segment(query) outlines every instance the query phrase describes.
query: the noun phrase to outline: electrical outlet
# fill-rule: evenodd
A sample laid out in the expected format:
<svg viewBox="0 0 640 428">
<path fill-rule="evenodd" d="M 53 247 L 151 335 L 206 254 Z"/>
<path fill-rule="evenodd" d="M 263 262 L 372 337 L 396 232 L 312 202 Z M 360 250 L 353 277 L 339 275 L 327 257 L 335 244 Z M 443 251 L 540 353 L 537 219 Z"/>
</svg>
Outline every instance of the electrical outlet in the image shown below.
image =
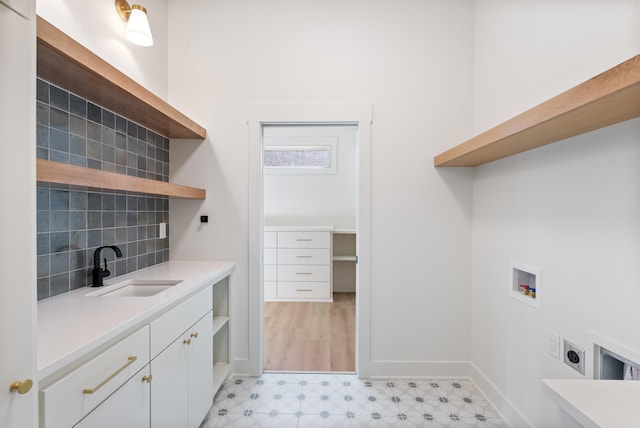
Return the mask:
<svg viewBox="0 0 640 428">
<path fill-rule="evenodd" d="M 547 353 L 557 359 L 560 359 L 560 338 L 558 334 L 552 331 L 548 331 L 547 342 Z"/>
<path fill-rule="evenodd" d="M 585 351 L 581 348 L 565 339 L 564 342 L 564 362 L 575 370 L 584 375 L 585 373 Z"/>
</svg>

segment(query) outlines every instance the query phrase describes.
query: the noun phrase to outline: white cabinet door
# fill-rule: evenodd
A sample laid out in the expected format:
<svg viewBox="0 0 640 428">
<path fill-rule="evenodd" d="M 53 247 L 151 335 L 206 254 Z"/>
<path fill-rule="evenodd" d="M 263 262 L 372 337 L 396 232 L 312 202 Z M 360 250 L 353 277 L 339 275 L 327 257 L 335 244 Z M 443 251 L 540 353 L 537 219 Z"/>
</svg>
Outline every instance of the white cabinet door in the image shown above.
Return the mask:
<svg viewBox="0 0 640 428">
<path fill-rule="evenodd" d="M 35 428 L 37 424 L 37 388 L 35 376 L 36 367 L 35 330 L 36 293 L 35 278 L 35 211 L 35 23 L 31 11 L 31 20 L 26 20 L 0 3 L 0 143 L 3 159 L 7 160 L 0 169 L 0 179 L 5 185 L 2 191 L 3 206 L 12 208 L 3 210 L 0 225 L 0 254 L 0 269 L 3 275 L 0 290 L 0 381 L 0 428 Z M 23 394 L 10 391 L 10 385 L 15 381 L 23 381 L 27 379 L 33 380 L 34 384 L 30 391 Z"/>
<path fill-rule="evenodd" d="M 150 372 L 148 365 L 135 375 L 112 395 L 97 407 L 76 425 L 73 428 L 142 428 L 151 426 L 149 409 L 150 403 L 150 383 L 148 379 Z"/>
<path fill-rule="evenodd" d="M 188 367 L 189 345 L 182 342 L 187 339 L 181 336 L 151 361 L 151 368 L 153 377 L 151 385 L 152 402 L 151 407 L 151 423 L 154 428 L 167 428 L 186 427 L 188 422 Z"/>
<path fill-rule="evenodd" d="M 212 339 L 213 331 L 213 313 L 210 312 L 189 330 L 189 336 L 191 340 L 189 347 L 189 366 L 188 370 L 189 374 L 189 394 L 188 398 L 189 416 L 189 427 L 198 428 L 206 416 L 212 404 L 214 394 L 213 363 L 213 343 Z"/>
</svg>

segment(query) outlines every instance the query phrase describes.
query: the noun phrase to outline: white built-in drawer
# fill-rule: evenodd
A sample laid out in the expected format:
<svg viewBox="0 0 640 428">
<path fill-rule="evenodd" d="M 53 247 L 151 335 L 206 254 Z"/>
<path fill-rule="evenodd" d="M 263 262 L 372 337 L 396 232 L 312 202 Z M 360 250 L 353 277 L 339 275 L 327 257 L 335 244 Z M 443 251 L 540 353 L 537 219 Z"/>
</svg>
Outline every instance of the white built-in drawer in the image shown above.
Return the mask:
<svg viewBox="0 0 640 428">
<path fill-rule="evenodd" d="M 181 334 L 195 323 L 208 312 L 212 310 L 213 303 L 212 290 L 212 286 L 210 285 L 187 300 L 159 317 L 151 322 L 151 331 L 150 329 L 151 341 L 150 346 L 152 359 L 175 340 Z"/>
<path fill-rule="evenodd" d="M 329 282 L 284 282 L 286 283 L 278 282 L 278 298 L 305 299 L 331 299 Z"/>
<path fill-rule="evenodd" d="M 91 411 L 146 365 L 149 361 L 149 327 L 145 326 L 111 347 L 58 381 L 40 391 L 40 402 L 43 421 L 41 428 L 71 427 Z"/>
<path fill-rule="evenodd" d="M 330 281 L 330 267 L 327 265 L 279 265 L 278 267 L 277 276 L 278 282 L 283 281 Z"/>
<path fill-rule="evenodd" d="M 263 280 L 266 282 L 267 281 L 277 281 L 277 266 L 275 265 L 265 265 L 264 268 L 264 276 Z"/>
<path fill-rule="evenodd" d="M 277 264 L 277 258 L 278 250 L 274 248 L 264 249 L 264 264 L 267 265 L 273 265 Z"/>
<path fill-rule="evenodd" d="M 299 264 L 322 265 L 328 265 L 330 262 L 330 254 L 328 249 L 278 249 L 277 257 L 279 263 L 284 265 Z"/>
<path fill-rule="evenodd" d="M 271 281 L 265 281 L 264 284 L 264 298 L 267 299 L 273 299 L 277 298 L 277 282 Z"/>
<path fill-rule="evenodd" d="M 264 232 L 264 248 L 277 248 L 277 232 Z"/>
<path fill-rule="evenodd" d="M 278 248 L 330 248 L 330 240 L 331 232 L 318 232 L 296 231 L 294 232 L 278 232 Z"/>
</svg>

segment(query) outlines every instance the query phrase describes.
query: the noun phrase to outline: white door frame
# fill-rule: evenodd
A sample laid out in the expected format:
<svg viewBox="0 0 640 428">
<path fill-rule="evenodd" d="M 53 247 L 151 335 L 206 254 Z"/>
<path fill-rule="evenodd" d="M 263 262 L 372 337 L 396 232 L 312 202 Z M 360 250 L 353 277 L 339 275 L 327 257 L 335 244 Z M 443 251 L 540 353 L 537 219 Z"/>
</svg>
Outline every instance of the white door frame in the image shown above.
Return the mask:
<svg viewBox="0 0 640 428">
<path fill-rule="evenodd" d="M 356 125 L 358 128 L 356 140 L 357 162 L 357 189 L 358 207 L 356 218 L 358 264 L 357 268 L 356 311 L 356 373 L 361 377 L 369 377 L 370 345 L 370 231 L 371 141 L 372 106 L 348 104 L 335 105 L 325 104 L 249 104 L 247 117 L 249 145 L 248 151 L 249 159 L 249 261 L 249 348 L 248 373 L 252 376 L 261 376 L 264 365 L 264 333 L 263 276 L 263 191 L 262 126 L 266 124 L 327 124 L 338 125 L 343 124 Z"/>
</svg>

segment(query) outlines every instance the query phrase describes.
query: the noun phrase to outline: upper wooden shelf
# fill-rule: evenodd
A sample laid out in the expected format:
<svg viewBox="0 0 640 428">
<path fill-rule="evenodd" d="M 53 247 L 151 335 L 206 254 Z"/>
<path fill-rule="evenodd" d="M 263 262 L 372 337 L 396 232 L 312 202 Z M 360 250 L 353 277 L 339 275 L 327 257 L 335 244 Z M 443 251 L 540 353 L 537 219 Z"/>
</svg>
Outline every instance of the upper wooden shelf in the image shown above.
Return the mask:
<svg viewBox="0 0 640 428">
<path fill-rule="evenodd" d="M 207 130 L 131 79 L 38 15 L 37 20 L 37 72 L 38 76 L 156 132 L 170 138 L 205 139 Z"/>
<path fill-rule="evenodd" d="M 117 173 L 92 169 L 40 159 L 37 159 L 37 180 L 45 182 L 126 191 L 159 195 L 177 198 L 200 199 L 205 199 L 206 191 L 202 189 L 154 180 L 135 177 Z"/>
<path fill-rule="evenodd" d="M 523 113 L 434 157 L 434 166 L 476 166 L 578 135 L 640 116 L 640 54 Z"/>
</svg>

